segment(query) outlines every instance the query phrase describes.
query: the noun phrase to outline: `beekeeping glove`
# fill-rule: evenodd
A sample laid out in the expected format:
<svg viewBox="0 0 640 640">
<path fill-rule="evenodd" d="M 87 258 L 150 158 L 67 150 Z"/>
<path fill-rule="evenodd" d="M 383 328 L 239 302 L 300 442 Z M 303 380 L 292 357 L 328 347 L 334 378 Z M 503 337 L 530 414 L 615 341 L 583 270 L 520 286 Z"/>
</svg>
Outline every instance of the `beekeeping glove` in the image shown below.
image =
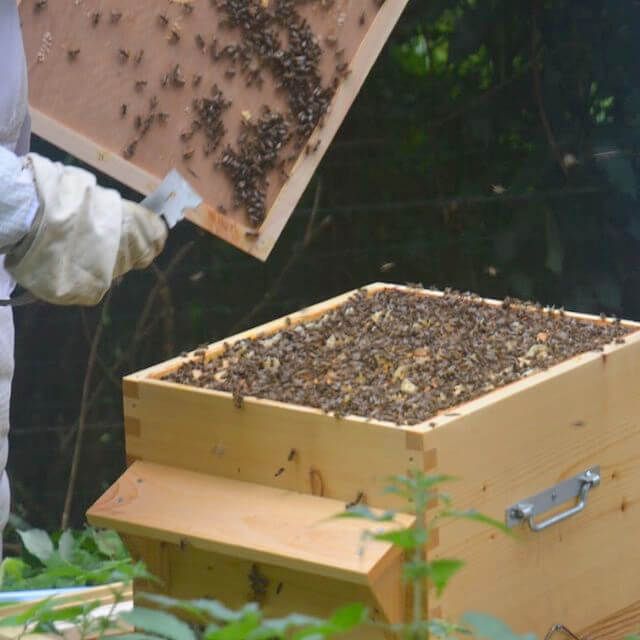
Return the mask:
<svg viewBox="0 0 640 640">
<path fill-rule="evenodd" d="M 6 267 L 19 284 L 41 300 L 60 305 L 95 305 L 101 300 L 115 279 L 131 270 L 146 268 L 161 251 L 167 238 L 167 226 L 158 215 L 132 202 L 123 199 L 116 191 L 99 187 L 94 176 L 87 171 L 53 162 L 36 154 L 30 154 L 24 159 L 32 173 L 38 194 L 40 205 L 31 229 L 24 239 L 6 254 Z"/>
</svg>

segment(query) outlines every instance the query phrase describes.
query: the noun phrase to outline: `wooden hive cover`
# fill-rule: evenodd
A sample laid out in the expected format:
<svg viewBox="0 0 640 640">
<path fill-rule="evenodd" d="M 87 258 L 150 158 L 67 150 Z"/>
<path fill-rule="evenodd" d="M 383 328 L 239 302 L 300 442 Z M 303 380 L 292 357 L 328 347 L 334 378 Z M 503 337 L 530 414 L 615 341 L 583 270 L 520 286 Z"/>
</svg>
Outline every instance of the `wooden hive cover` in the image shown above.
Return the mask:
<svg viewBox="0 0 640 640">
<path fill-rule="evenodd" d="M 42 3 L 35 0 L 21 0 L 21 12 L 31 85 L 30 92 L 34 132 L 107 174 L 145 194 L 151 193 L 170 169 L 176 167 L 202 196 L 205 204 L 186 216 L 194 223 L 260 259 L 266 260 L 408 0 L 337 0 L 328 3 L 317 0 L 292 5 L 301 30 L 307 25 L 321 47 L 315 86 L 323 91 L 337 85 L 326 114 L 310 127 L 282 147 L 273 166 L 263 173 L 268 184 L 257 185 L 264 194 L 264 212 L 250 222 L 247 203 L 234 204 L 234 189 L 238 182 L 217 165 L 228 147 L 237 151 L 243 120 L 256 124 L 266 106 L 287 118 L 293 134 L 302 112 L 291 105 L 300 92 L 275 87 L 281 80 L 274 66 L 247 44 L 247 33 L 255 39 L 256 29 L 243 33 L 240 28 L 223 25 L 230 15 L 225 5 L 250 6 L 253 14 L 270 16 L 267 29 L 278 39 L 280 52 L 296 64 L 291 42 L 291 19 L 273 21 L 274 11 L 291 4 L 286 0 L 204 1 L 158 0 L 68 0 Z M 196 112 L 193 99 L 211 98 L 213 86 L 218 85 L 224 100 L 231 103 L 222 113 L 223 136 L 205 153 L 209 141 L 202 128 L 190 136 Z M 153 123 L 145 128 L 144 120 L 154 113 Z M 131 142 L 138 140 L 131 156 Z"/>
</svg>

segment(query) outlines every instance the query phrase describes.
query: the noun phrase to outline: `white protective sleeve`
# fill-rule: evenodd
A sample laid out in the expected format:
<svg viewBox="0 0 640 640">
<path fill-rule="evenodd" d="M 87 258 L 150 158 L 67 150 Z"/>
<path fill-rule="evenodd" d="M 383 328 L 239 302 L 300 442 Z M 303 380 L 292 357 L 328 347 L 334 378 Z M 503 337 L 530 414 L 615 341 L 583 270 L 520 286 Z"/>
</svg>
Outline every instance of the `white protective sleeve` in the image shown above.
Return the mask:
<svg viewBox="0 0 640 640">
<path fill-rule="evenodd" d="M 29 154 L 26 158 L 31 167 L 40 203 L 32 229 L 21 243 L 7 253 L 5 266 L 18 283 L 37 297 L 52 304 L 75 305 L 94 305 L 101 300 L 114 280 L 130 270 L 147 267 L 163 248 L 167 235 L 166 225 L 158 215 L 138 205 L 122 199 L 117 191 L 97 186 L 94 175 L 81 169 L 56 163 L 36 154 Z"/>
<path fill-rule="evenodd" d="M 24 238 L 32 226 L 39 204 L 38 196 L 30 166 L 26 162 L 4 147 L 0 146 L 0 254 L 5 253 Z"/>
</svg>

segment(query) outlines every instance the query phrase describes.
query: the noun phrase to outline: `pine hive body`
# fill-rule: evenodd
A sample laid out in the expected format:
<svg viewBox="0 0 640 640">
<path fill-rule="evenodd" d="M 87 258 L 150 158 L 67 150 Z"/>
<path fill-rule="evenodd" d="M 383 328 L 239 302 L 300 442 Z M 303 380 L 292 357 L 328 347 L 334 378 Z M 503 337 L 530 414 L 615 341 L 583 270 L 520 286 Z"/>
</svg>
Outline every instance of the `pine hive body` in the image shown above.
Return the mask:
<svg viewBox="0 0 640 640">
<path fill-rule="evenodd" d="M 323 536 L 311 536 L 313 516 L 339 510 L 363 492 L 371 507 L 402 509 L 396 498 L 383 491 L 388 477 L 417 468 L 460 478 L 447 489 L 458 509 L 473 508 L 502 521 L 509 507 L 599 464 L 602 483 L 590 493 L 585 511 L 539 533 L 520 526 L 514 539 L 467 521 L 443 521 L 429 544 L 429 558 L 460 558 L 467 564 L 440 599 L 429 597 L 430 615 L 455 619 L 467 611 L 482 611 L 500 617 L 517 631 L 544 634 L 552 624 L 561 623 L 576 631 L 589 630 L 591 638 L 618 638 L 640 625 L 640 548 L 634 534 L 640 524 L 640 333 L 634 332 L 623 343 L 606 346 L 602 352 L 588 352 L 451 409 L 420 425 L 402 426 L 354 417 L 338 419 L 314 409 L 249 398 L 237 409 L 230 394 L 175 384 L 159 379 L 184 363 L 187 358 L 178 358 L 127 377 L 124 382 L 126 444 L 130 470 L 90 511 L 90 521 L 123 531 L 134 553 L 165 581 L 163 589 L 176 596 L 210 596 L 237 605 L 252 595 L 247 577 L 256 563 L 269 581 L 260 598 L 269 612 L 297 611 L 323 615 L 346 601 L 365 600 L 386 620 L 401 620 L 406 600 L 399 572 L 400 559 L 387 548 L 372 549 L 367 561 L 354 561 L 356 530 L 339 554 L 323 553 Z M 304 501 L 281 520 L 310 540 L 302 554 L 277 546 L 276 536 L 242 540 L 234 518 L 247 522 L 255 516 L 254 531 L 270 529 L 260 519 L 261 503 L 285 513 L 294 500 Z M 156 506 L 167 513 L 166 523 L 152 514 L 134 517 L 137 492 L 149 476 L 158 496 L 175 496 Z M 207 502 L 214 515 L 216 495 L 242 495 L 221 520 L 220 528 L 183 506 Z M 350 293 L 289 316 L 291 324 L 317 317 L 347 300 Z M 232 338 L 228 342 L 277 331 L 285 326 L 284 318 Z M 221 353 L 223 342 L 208 347 L 207 358 Z M 602 322 L 599 318 L 570 314 L 587 322 Z M 337 543 L 330 531 L 326 538 L 327 550 Z M 392 285 L 375 284 L 369 292 Z"/>
</svg>

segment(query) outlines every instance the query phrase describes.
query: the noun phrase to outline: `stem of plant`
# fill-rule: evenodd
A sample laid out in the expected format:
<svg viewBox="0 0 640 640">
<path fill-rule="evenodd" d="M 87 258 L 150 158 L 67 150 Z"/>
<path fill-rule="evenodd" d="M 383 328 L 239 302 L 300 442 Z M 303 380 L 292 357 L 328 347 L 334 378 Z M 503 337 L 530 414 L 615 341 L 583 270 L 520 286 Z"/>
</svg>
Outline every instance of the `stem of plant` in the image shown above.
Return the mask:
<svg viewBox="0 0 640 640">
<path fill-rule="evenodd" d="M 417 640 L 428 640 L 428 632 L 422 626 L 424 611 L 424 600 L 427 587 L 425 578 L 415 579 L 413 586 L 413 620 L 415 627 L 415 631 L 413 637 Z M 426 512 L 426 501 L 423 495 L 416 495 L 416 522 L 415 526 L 417 539 L 420 540 L 426 532 L 426 526 L 425 522 Z M 417 544 L 413 552 L 413 558 L 414 566 L 418 566 L 425 562 L 425 546 L 422 544 Z"/>
</svg>

